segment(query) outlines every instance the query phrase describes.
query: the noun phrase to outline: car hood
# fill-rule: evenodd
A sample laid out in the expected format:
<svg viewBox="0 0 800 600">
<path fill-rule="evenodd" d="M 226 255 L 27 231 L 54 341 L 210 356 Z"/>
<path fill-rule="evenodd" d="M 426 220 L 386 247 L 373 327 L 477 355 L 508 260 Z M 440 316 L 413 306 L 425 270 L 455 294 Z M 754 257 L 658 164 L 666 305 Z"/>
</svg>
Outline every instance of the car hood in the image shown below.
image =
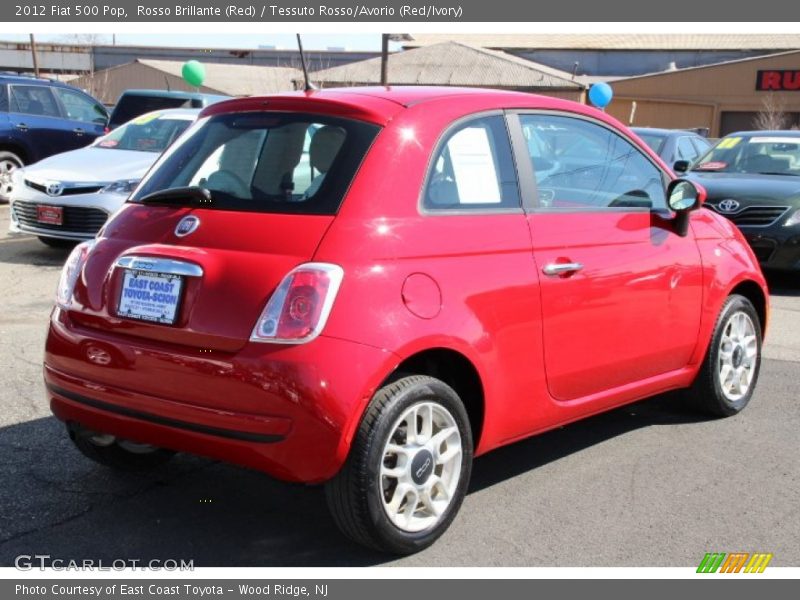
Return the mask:
<svg viewBox="0 0 800 600">
<path fill-rule="evenodd" d="M 141 179 L 158 157 L 158 153 L 89 147 L 54 155 L 24 168 L 24 178 L 40 183 L 46 180 L 65 182 L 91 182 L 108 183 L 119 180 L 134 179 Z"/>
<path fill-rule="evenodd" d="M 726 198 L 742 199 L 756 201 L 762 199 L 766 201 L 793 200 L 800 202 L 800 177 L 776 175 L 759 175 L 739 173 L 725 173 L 692 171 L 686 177 L 701 184 L 708 191 L 708 200 L 716 200 Z"/>
</svg>

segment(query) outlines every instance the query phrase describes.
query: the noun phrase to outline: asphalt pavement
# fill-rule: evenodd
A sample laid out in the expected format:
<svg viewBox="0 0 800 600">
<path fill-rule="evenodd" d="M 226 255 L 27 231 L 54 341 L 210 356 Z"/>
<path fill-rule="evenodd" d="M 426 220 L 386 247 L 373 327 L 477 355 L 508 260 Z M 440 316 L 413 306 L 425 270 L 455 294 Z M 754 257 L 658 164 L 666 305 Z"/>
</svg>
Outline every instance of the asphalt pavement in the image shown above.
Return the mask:
<svg viewBox="0 0 800 600">
<path fill-rule="evenodd" d="M 607 413 L 492 452 L 476 461 L 469 493 L 453 526 L 431 549 L 400 559 L 361 549 L 341 536 L 328 516 L 321 488 L 279 483 L 259 473 L 192 456 L 179 455 L 169 464 L 148 474 L 120 474 L 89 462 L 71 445 L 61 424 L 50 415 L 41 378 L 42 348 L 58 275 L 67 252 L 48 248 L 32 237 L 8 237 L 8 206 L 0 206 L 0 498 L 0 566 L 13 566 L 16 555 L 48 554 L 61 559 L 192 559 L 196 566 L 696 566 L 706 552 L 772 552 L 772 566 L 800 566 L 800 304 L 800 275 L 772 278 L 772 317 L 758 389 L 748 408 L 737 417 L 711 421 L 686 410 L 675 395 L 665 395 Z"/>
</svg>

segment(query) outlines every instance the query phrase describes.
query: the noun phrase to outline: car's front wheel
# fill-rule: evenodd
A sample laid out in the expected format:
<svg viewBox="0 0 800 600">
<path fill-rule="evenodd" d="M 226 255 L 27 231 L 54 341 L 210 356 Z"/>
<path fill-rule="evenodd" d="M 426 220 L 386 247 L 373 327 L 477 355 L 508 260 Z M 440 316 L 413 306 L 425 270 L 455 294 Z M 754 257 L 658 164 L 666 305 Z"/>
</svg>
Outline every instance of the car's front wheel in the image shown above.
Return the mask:
<svg viewBox="0 0 800 600">
<path fill-rule="evenodd" d="M 758 378 L 761 360 L 762 334 L 760 319 L 752 303 L 744 296 L 733 294 L 726 300 L 719 315 L 706 357 L 698 375 L 688 393 L 689 400 L 699 410 L 720 417 L 731 416 L 743 410 L 752 397 Z"/>
<path fill-rule="evenodd" d="M 15 170 L 23 166 L 23 162 L 21 158 L 12 152 L 6 151 L 0 151 L 0 202 L 8 202 L 13 190 L 13 181 L 12 177 Z"/>
<path fill-rule="evenodd" d="M 472 436 L 467 413 L 456 392 L 442 381 L 426 376 L 408 376 L 389 384 L 376 393 L 366 411 L 352 445 L 348 460 L 337 476 L 325 486 L 328 505 L 339 528 L 354 541 L 379 550 L 408 555 L 428 547 L 449 527 L 461 505 L 469 482 L 473 453 Z"/>
</svg>

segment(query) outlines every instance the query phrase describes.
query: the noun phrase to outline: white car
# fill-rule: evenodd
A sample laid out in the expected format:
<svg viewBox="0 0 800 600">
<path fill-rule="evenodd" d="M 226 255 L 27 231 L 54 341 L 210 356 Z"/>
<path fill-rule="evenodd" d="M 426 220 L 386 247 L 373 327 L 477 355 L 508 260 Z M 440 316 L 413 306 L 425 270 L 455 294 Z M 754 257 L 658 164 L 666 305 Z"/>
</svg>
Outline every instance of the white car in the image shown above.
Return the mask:
<svg viewBox="0 0 800 600">
<path fill-rule="evenodd" d="M 168 109 L 145 114 L 134 119 L 97 140 L 89 146 L 49 157 L 34 164 L 15 170 L 10 215 L 10 232 L 34 234 L 47 245 L 58 246 L 93 238 L 111 215 L 124 203 L 128 196 L 158 157 L 197 117 L 200 109 Z"/>
</svg>

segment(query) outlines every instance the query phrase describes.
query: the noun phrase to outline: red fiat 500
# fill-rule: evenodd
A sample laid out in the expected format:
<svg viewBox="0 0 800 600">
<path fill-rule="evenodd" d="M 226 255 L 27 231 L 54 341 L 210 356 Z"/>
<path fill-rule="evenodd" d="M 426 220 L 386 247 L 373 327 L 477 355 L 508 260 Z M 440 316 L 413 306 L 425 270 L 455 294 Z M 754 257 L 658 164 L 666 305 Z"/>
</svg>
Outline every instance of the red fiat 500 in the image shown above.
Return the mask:
<svg viewBox="0 0 800 600">
<path fill-rule="evenodd" d="M 233 100 L 213 105 L 162 157 L 97 239 L 77 246 L 63 269 L 46 347 L 45 378 L 52 408 L 81 452 L 104 465 L 132 469 L 155 466 L 181 450 L 256 468 L 283 480 L 325 484 L 331 512 L 343 532 L 360 543 L 398 553 L 415 552 L 432 543 L 452 522 L 464 497 L 473 458 L 507 443 L 664 391 L 682 388 L 697 407 L 720 417 L 739 413 L 754 394 L 768 309 L 766 284 L 751 251 L 732 223 L 700 207 L 705 193 L 696 184 L 678 179 L 642 142 L 612 118 L 580 104 L 520 93 L 448 88 L 356 88 Z"/>
</svg>

